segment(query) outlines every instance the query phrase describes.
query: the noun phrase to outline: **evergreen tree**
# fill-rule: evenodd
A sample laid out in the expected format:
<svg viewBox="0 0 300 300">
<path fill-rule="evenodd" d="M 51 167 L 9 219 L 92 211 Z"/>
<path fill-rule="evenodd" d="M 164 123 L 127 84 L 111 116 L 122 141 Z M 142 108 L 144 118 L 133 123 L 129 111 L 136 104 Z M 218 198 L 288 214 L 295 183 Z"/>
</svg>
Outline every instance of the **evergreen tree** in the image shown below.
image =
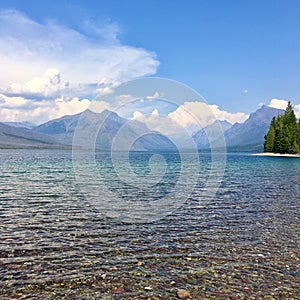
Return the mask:
<svg viewBox="0 0 300 300">
<path fill-rule="evenodd" d="M 275 130 L 273 126 L 271 125 L 267 134 L 265 137 L 265 141 L 264 146 L 265 152 L 273 152 L 274 150 L 275 134 Z"/>
<path fill-rule="evenodd" d="M 283 119 L 284 125 L 295 125 L 293 124 L 297 123 L 296 117 L 290 101 L 289 100 L 287 107 L 283 116 Z"/>
<path fill-rule="evenodd" d="M 294 153 L 300 153 L 300 118 L 299 121 L 296 125 L 295 141 L 295 143 L 293 147 L 293 148 Z"/>
<path fill-rule="evenodd" d="M 284 145 L 283 127 L 283 125 L 282 116 L 278 116 L 276 121 L 275 132 L 275 138 L 273 152 L 280 153 L 284 153 L 284 149 L 283 151 Z"/>
<path fill-rule="evenodd" d="M 289 101 L 284 114 L 273 118 L 270 125 L 267 135 L 265 136 L 264 149 L 265 152 L 288 153 L 300 153 L 300 119 L 298 124 L 294 111 L 290 102 Z"/>
</svg>

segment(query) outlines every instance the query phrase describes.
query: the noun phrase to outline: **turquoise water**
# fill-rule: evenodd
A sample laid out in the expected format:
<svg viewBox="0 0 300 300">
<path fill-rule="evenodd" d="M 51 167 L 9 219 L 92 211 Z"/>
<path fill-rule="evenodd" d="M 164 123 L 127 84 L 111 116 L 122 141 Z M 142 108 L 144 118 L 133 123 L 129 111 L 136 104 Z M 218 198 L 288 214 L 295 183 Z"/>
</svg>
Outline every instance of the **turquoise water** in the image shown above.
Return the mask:
<svg viewBox="0 0 300 300">
<path fill-rule="evenodd" d="M 180 206 L 151 223 L 122 222 L 119 218 L 109 218 L 99 203 L 88 200 L 75 178 L 71 151 L 30 150 L 0 150 L 0 299 L 176 299 L 176 290 L 181 289 L 188 290 L 194 299 L 299 299 L 300 275 L 299 252 L 300 158 L 262 157 L 243 154 L 228 154 L 224 178 L 215 197 L 207 197 L 204 192 L 207 173 L 211 165 L 209 154 L 200 155 L 199 174 L 195 174 L 198 182 L 186 201 L 180 202 Z M 122 182 L 113 168 L 108 153 L 98 153 L 96 157 L 97 170 L 109 190 L 126 201 L 158 201 L 174 190 L 181 171 L 179 153 L 164 153 L 166 173 L 157 184 L 143 190 Z M 133 153 L 130 159 L 133 170 L 142 178 L 151 172 L 148 162 L 150 157 L 143 153 Z"/>
</svg>

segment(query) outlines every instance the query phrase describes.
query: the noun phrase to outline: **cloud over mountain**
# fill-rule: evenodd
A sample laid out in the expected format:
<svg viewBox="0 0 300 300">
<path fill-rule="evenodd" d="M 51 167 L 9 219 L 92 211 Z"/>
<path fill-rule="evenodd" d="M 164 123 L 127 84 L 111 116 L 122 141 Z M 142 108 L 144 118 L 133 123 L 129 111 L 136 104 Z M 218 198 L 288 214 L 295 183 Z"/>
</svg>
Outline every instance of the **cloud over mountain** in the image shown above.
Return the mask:
<svg viewBox="0 0 300 300">
<path fill-rule="evenodd" d="M 209 105 L 203 102 L 185 102 L 184 104 L 178 107 L 175 111 L 170 113 L 169 115 L 175 122 L 184 127 L 190 132 L 193 133 L 203 128 L 204 127 L 213 123 L 217 120 L 223 121 L 225 120 L 231 123 L 239 122 L 243 122 L 247 119 L 248 115 L 242 112 L 232 113 L 222 110 L 216 105 Z"/>
<path fill-rule="evenodd" d="M 56 69 L 47 69 L 42 76 L 35 76 L 28 81 L 23 84 L 17 83 L 10 83 L 6 89 L 2 89 L 2 93 L 7 96 L 20 96 L 25 97 L 32 100 L 41 100 L 43 99 L 48 100 L 52 100 L 58 97 L 60 97 L 62 93 L 66 90 L 69 84 L 68 82 L 62 82 L 60 72 Z"/>
<path fill-rule="evenodd" d="M 36 122 L 42 122 L 54 117 L 58 117 L 66 113 L 66 108 L 74 107 L 73 113 L 86 108 L 87 101 L 92 100 L 96 94 L 109 92 L 112 87 L 118 83 L 138 77 L 155 73 L 159 64 L 155 53 L 142 49 L 123 44 L 118 37 L 120 30 L 116 24 L 107 23 L 98 28 L 93 26 L 90 21 L 86 21 L 86 32 L 73 29 L 59 24 L 52 20 L 44 22 L 37 22 L 16 10 L 1 10 L 0 15 L 0 66 L 5 72 L 0 72 L 0 119 L 6 121 L 21 121 L 26 119 Z"/>
<path fill-rule="evenodd" d="M 268 106 L 274 108 L 281 109 L 285 110 L 288 104 L 288 101 L 283 99 L 280 99 L 272 98 Z M 300 104 L 295 104 L 294 107 L 294 111 L 297 118 L 300 118 Z"/>
</svg>

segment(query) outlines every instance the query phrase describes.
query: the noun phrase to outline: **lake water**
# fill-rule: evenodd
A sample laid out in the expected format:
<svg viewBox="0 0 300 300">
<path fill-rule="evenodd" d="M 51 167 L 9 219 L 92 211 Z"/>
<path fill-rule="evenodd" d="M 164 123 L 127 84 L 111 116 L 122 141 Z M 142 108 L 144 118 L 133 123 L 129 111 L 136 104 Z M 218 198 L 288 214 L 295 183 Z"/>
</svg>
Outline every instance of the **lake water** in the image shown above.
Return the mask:
<svg viewBox="0 0 300 300">
<path fill-rule="evenodd" d="M 189 290 L 192 299 L 300 299 L 299 222 L 300 192 L 300 158 L 265 157 L 242 154 L 228 154 L 224 176 L 215 198 L 205 193 L 205 182 L 211 162 L 209 154 L 201 154 L 197 185 L 187 199 L 151 223 L 138 222 L 109 217 L 115 199 L 105 199 L 104 205 L 112 204 L 108 212 L 85 197 L 84 193 L 75 177 L 71 151 L 27 150 L 0 150 L 0 299 L 176 299 L 177 289 Z M 165 176 L 159 183 L 142 189 L 123 184 L 112 167 L 109 154 L 99 153 L 96 160 L 97 170 L 105 175 L 99 186 L 104 184 L 111 193 L 104 195 L 119 195 L 125 202 L 135 200 L 146 204 L 163 198 L 175 188 L 180 174 L 180 158 L 177 153 L 164 153 L 167 163 Z M 141 178 L 151 171 L 147 166 L 148 154 L 134 153 L 130 156 L 132 166 Z M 91 183 L 91 178 L 85 178 L 86 186 Z M 93 181 L 93 188 L 97 188 L 97 180 Z M 126 211 L 132 211 L 129 204 Z"/>
</svg>

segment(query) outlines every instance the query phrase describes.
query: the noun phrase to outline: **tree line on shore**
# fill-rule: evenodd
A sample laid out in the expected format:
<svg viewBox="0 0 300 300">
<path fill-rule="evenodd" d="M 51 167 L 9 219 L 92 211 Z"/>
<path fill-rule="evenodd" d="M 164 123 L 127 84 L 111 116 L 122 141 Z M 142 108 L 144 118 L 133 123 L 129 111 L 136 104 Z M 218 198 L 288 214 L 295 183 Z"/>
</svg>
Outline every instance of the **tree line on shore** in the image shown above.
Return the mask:
<svg viewBox="0 0 300 300">
<path fill-rule="evenodd" d="M 293 108 L 289 101 L 284 114 L 273 117 L 268 132 L 265 136 L 264 149 L 265 152 L 271 152 L 285 154 L 300 154 L 300 118 L 298 122 L 297 121 Z"/>
</svg>

